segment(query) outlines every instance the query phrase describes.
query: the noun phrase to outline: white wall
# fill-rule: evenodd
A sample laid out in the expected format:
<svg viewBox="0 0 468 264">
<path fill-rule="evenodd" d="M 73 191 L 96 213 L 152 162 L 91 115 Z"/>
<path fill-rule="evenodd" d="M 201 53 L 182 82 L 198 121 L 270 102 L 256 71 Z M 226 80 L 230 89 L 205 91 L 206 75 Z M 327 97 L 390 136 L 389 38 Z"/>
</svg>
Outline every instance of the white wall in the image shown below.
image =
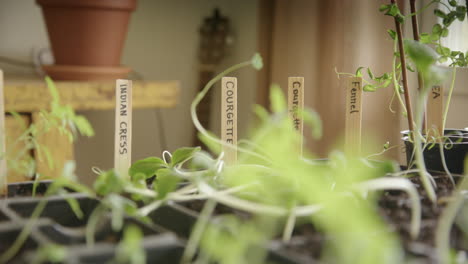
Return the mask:
<svg viewBox="0 0 468 264">
<path fill-rule="evenodd" d="M 191 145 L 193 130 L 189 113 L 189 106 L 197 87 L 197 65 L 198 29 L 203 17 L 210 16 L 214 7 L 219 7 L 222 13 L 230 18 L 235 35 L 235 42 L 231 53 L 220 68 L 221 69 L 231 64 L 249 59 L 256 50 L 257 10 L 257 1 L 247 0 L 230 1 L 226 0 L 139 0 L 137 9 L 132 18 L 122 60 L 122 63 L 132 67 L 146 79 L 157 80 L 181 80 L 181 99 L 177 108 L 160 110 L 163 123 L 158 123 L 155 109 L 139 110 L 134 112 L 133 153 L 134 160 L 149 156 L 159 156 L 164 147 L 171 151 L 179 147 Z M 0 55 L 26 60 L 30 60 L 32 48 L 48 47 L 47 36 L 40 9 L 33 0 L 0 0 Z M 111 168 L 113 160 L 113 125 L 114 117 L 112 111 L 90 111 L 84 113 L 91 121 L 97 133 L 93 139 L 80 139 L 76 146 L 76 159 L 78 163 L 78 173 L 89 183 L 91 173 L 90 166 L 97 166 L 103 169 Z M 245 132 L 250 116 L 250 106 L 254 102 L 256 77 L 254 70 L 240 70 L 237 75 L 239 88 L 240 129 Z M 160 140 L 160 129 L 164 130 L 167 139 L 163 144 Z M 19 68 L 13 67 L 6 70 L 18 72 Z M 214 117 L 218 118 L 219 114 L 215 112 Z M 214 98 L 219 98 L 219 92 Z"/>
</svg>

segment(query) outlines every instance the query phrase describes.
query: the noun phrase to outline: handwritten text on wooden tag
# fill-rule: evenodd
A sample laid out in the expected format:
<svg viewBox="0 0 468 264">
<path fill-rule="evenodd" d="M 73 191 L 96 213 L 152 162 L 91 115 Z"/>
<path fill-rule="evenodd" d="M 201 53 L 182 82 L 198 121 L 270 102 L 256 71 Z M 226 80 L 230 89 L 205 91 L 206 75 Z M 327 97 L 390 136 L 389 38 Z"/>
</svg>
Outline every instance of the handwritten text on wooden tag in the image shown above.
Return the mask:
<svg viewBox="0 0 468 264">
<path fill-rule="evenodd" d="M 345 133 L 345 149 L 346 153 L 350 153 L 358 155 L 360 154 L 361 142 L 362 111 L 362 77 L 351 77 L 348 81 L 346 92 L 346 110 Z"/>
<path fill-rule="evenodd" d="M 115 134 L 114 157 L 114 167 L 117 173 L 122 177 L 128 177 L 128 170 L 131 164 L 132 128 L 132 81 L 120 79 L 116 81 L 116 98 L 115 121 Z"/>
<path fill-rule="evenodd" d="M 303 128 L 304 126 L 302 117 L 300 117 L 299 113 L 304 110 L 304 77 L 288 77 L 288 114 L 295 130 L 299 132 L 300 136 L 300 153 L 302 153 L 303 137 Z"/>
<path fill-rule="evenodd" d="M 222 141 L 233 146 L 237 146 L 237 78 L 233 77 L 222 77 L 221 112 L 221 137 Z M 231 164 L 235 164 L 237 160 L 237 149 L 231 147 L 223 146 L 223 149 L 226 163 Z"/>
</svg>

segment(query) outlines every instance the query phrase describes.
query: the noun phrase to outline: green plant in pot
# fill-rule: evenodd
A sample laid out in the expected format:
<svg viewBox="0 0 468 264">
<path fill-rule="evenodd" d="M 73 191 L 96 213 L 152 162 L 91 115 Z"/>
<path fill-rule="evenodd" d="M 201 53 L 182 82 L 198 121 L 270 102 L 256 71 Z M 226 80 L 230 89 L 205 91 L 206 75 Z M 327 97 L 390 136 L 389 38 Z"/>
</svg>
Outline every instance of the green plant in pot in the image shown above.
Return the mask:
<svg viewBox="0 0 468 264">
<path fill-rule="evenodd" d="M 381 177 L 394 169 L 391 162 L 376 167 L 357 157 L 347 157 L 338 151 L 331 155 L 327 163 L 300 157 L 297 148 L 300 138 L 293 128 L 287 114 L 285 101 L 279 87 L 273 85 L 271 90 L 272 114 L 260 107 L 255 108 L 260 121 L 249 139 L 236 148 L 239 154 L 238 164 L 224 165 L 220 146 L 225 144 L 201 126 L 196 115 L 196 107 L 211 86 L 223 76 L 244 66 L 257 65 L 259 60 L 256 55 L 253 60 L 233 66 L 210 81 L 192 104 L 191 110 L 193 121 L 203 140 L 217 156 L 212 157 L 196 148 L 177 149 L 172 155 L 166 151 L 161 158 L 153 157 L 138 161 L 131 166 L 130 175 L 135 179 L 155 179 L 153 183 L 154 197 L 160 197 L 138 210 L 144 216 L 153 214 L 157 220 L 157 209 L 167 203 L 206 200 L 187 244 L 182 263 L 192 263 L 193 257 L 198 256 L 194 263 L 262 263 L 265 259 L 265 248 L 272 239 L 289 243 L 295 229 L 310 223 L 333 238 L 325 247 L 322 258 L 331 263 L 399 263 L 403 257 L 400 245 L 381 221 L 373 209 L 375 196 L 370 195 L 363 199 L 357 193 L 386 189 L 401 190 L 408 192 L 411 202 L 412 214 L 410 226 L 412 237 L 418 237 L 420 210 L 417 191 L 408 179 Z M 311 125 L 314 138 L 321 135 L 320 119 L 314 112 L 304 111 L 302 115 L 305 121 Z M 233 214 L 227 216 L 215 211 L 216 205 L 223 205 L 240 212 L 248 218 Z M 184 182 L 182 189 L 176 188 L 179 182 Z M 354 202 L 348 203 L 348 198 Z"/>
<path fill-rule="evenodd" d="M 392 67 L 392 71 L 378 76 L 374 75 L 371 69 L 367 68 L 368 79 L 364 79 L 363 91 L 372 92 L 393 85 L 394 91 L 394 96 L 398 101 L 401 107 L 403 115 L 407 118 L 409 131 L 403 131 L 404 140 L 408 162 L 408 167 L 414 167 L 416 163 L 424 185 L 432 200 L 435 201 L 435 195 L 431 182 L 431 176 L 426 172 L 426 167 L 431 170 L 444 171 L 451 177 L 451 173 L 463 173 L 464 157 L 468 151 L 467 138 L 467 131 L 463 130 L 445 129 L 448 112 L 455 82 L 456 67 L 464 67 L 468 65 L 468 51 L 453 51 L 443 45 L 441 40 L 450 34 L 449 27 L 455 20 L 464 21 L 467 15 L 467 10 L 466 6 L 456 1 L 443 1 L 435 0 L 428 3 L 420 10 L 416 10 L 416 4 L 414 0 L 409 1 L 411 12 L 405 17 L 398 7 L 396 1 L 392 0 L 390 4 L 385 4 L 380 7 L 380 11 L 394 19 L 395 29 L 389 29 L 388 33 L 394 43 L 394 53 Z M 436 85 L 440 85 L 451 73 L 452 77 L 448 98 L 443 112 L 442 125 L 436 129 L 427 125 L 424 120 L 426 103 L 430 92 L 441 98 L 444 94 L 436 94 L 436 90 L 430 90 Z M 444 12 L 436 7 L 434 14 L 443 21 L 434 25 L 430 33 L 419 33 L 417 15 L 433 5 L 444 6 Z M 417 44 L 405 40 L 402 31 L 402 25 L 411 21 L 413 40 L 434 49 L 432 56 L 417 53 L 409 54 L 407 49 L 414 48 Z M 419 88 L 416 95 L 417 109 L 413 113 L 412 100 L 408 83 L 408 71 L 418 75 L 418 84 Z M 444 71 L 444 76 L 431 75 L 431 68 L 427 66 L 429 62 L 433 64 L 444 62 L 449 64 L 449 67 L 440 67 L 440 71 Z M 359 67 L 355 74 L 347 74 L 354 76 L 363 76 L 362 71 L 363 67 Z M 419 60 L 424 58 L 429 60 L 423 63 Z"/>
<path fill-rule="evenodd" d="M 464 22 L 467 15 L 467 7 L 455 1 L 448 1 L 448 3 L 442 2 L 438 3 L 443 10 L 436 8 L 433 13 L 441 22 L 434 25 L 430 33 L 424 33 L 420 34 L 420 42 L 428 45 L 434 48 L 437 53 L 436 59 L 440 63 L 446 63 L 451 73 L 451 81 L 442 120 L 442 127 L 437 129 L 428 127 L 425 134 L 424 155 L 425 162 L 428 169 L 438 171 L 444 171 L 448 173 L 463 173 L 464 163 L 464 158 L 468 151 L 468 131 L 465 129 L 446 129 L 446 124 L 451 100 L 455 84 L 457 68 L 462 67 L 466 67 L 468 63 L 467 57 L 468 51 L 453 51 L 442 45 L 442 39 L 451 34 L 449 28 L 456 21 Z M 413 143 L 406 133 L 404 140 L 407 150 L 407 158 L 409 164 L 413 161 Z M 439 86 L 435 86 L 429 95 L 433 97 L 444 96 L 438 94 L 437 90 Z M 442 82 L 433 83 L 434 86 L 441 83 Z"/>
<path fill-rule="evenodd" d="M 112 80 L 120 78 L 125 78 L 131 69 L 120 65 L 120 60 L 126 36 L 131 13 L 136 7 L 136 0 L 36 0 L 42 8 L 51 46 L 55 61 L 55 65 L 47 65 L 43 67 L 47 74 L 55 80 Z"/>
<path fill-rule="evenodd" d="M 449 27 L 455 20 L 464 21 L 466 17 L 467 9 L 466 5 L 459 5 L 457 1 L 451 1 L 447 4 L 441 1 L 433 1 L 423 8 L 427 8 L 431 3 L 446 7 L 446 12 L 435 8 L 434 15 L 442 19 L 442 24 L 437 23 L 432 28 L 431 33 L 418 34 L 418 27 L 416 17 L 415 1 L 410 1 L 412 25 L 415 43 L 404 40 L 401 32 L 400 25 L 404 20 L 395 3 L 384 5 L 379 9 L 387 14 L 394 17 L 397 32 L 388 31 L 398 45 L 398 55 L 400 59 L 401 70 L 406 106 L 405 110 L 408 117 L 410 132 L 405 135 L 404 139 L 406 147 L 409 167 L 416 163 L 422 178 L 424 174 L 428 175 L 425 171 L 426 166 L 432 170 L 445 171 L 454 183 L 451 173 L 463 173 L 464 158 L 468 150 L 466 130 L 445 130 L 448 111 L 454 87 L 457 67 L 466 67 L 468 63 L 467 58 L 468 52 L 458 51 L 453 51 L 442 45 L 441 39 L 449 35 Z M 448 62 L 451 66 L 445 69 L 446 75 L 451 67 L 452 79 L 442 121 L 441 127 L 436 128 L 424 123 L 425 104 L 430 93 L 434 98 L 444 95 L 437 94 L 437 87 L 432 87 L 443 82 L 444 77 L 434 71 L 435 67 L 432 65 L 438 62 Z M 406 73 L 407 69 L 405 61 L 406 55 L 409 56 L 417 70 L 419 87 L 417 105 L 414 122 L 412 117 Z M 426 177 L 425 186 L 434 201 L 434 197 Z M 429 46 L 433 47 L 436 52 L 431 52 Z M 394 66 L 394 77 L 396 71 Z M 427 47 L 418 44 L 425 44 Z M 439 72 L 444 71 L 440 68 Z"/>
</svg>

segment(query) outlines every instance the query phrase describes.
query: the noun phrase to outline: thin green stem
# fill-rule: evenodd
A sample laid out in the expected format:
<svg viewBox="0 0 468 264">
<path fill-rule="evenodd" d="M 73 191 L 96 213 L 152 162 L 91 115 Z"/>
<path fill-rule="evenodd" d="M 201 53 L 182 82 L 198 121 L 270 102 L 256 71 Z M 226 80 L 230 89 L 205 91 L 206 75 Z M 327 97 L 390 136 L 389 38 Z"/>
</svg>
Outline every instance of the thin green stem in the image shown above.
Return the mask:
<svg viewBox="0 0 468 264">
<path fill-rule="evenodd" d="M 258 203 L 247 200 L 242 199 L 225 193 L 219 192 L 214 189 L 206 183 L 200 181 L 199 186 L 200 192 L 207 194 L 208 199 L 212 199 L 218 202 L 231 207 L 239 210 L 253 213 L 273 216 L 286 217 L 292 212 L 298 217 L 311 215 L 317 212 L 322 209 L 322 205 L 309 205 L 305 206 L 295 207 L 291 211 L 283 207 L 273 205 L 265 204 Z"/>
<path fill-rule="evenodd" d="M 423 7 L 419 10 L 415 12 L 413 12 L 409 14 L 406 16 L 405 17 L 405 18 L 409 18 L 409 17 L 417 15 L 421 13 L 428 8 L 433 4 L 441 1 L 437 0 L 434 0 L 430 2 Z"/>
<path fill-rule="evenodd" d="M 8 263 L 19 251 L 23 245 L 30 234 L 34 224 L 42 213 L 46 206 L 48 201 L 46 199 L 42 199 L 35 208 L 29 219 L 14 242 L 11 247 L 0 256 L 0 263 Z"/>
<path fill-rule="evenodd" d="M 442 163 L 445 172 L 449 177 L 451 182 L 455 187 L 455 182 L 453 176 L 449 170 L 447 166 L 444 153 L 445 151 L 444 145 L 443 138 L 442 139 L 438 144 L 439 146 L 439 151 Z"/>
<path fill-rule="evenodd" d="M 38 205 L 34 208 L 33 212 L 14 242 L 11 247 L 0 256 L 0 263 L 5 263 L 15 256 L 21 248 L 30 234 L 33 227 L 35 223 L 42 213 L 46 206 L 48 201 L 46 198 L 44 198 L 39 201 Z M 52 194 L 57 192 L 61 188 L 69 188 L 73 189 L 87 193 L 85 188 L 81 187 L 81 185 L 77 184 L 74 186 L 67 182 L 63 180 L 57 179 L 48 189 L 44 196 L 46 197 Z"/>
<path fill-rule="evenodd" d="M 191 263 L 191 261 L 195 255 L 198 245 L 202 238 L 203 233 L 206 228 L 208 224 L 209 219 L 213 213 L 215 208 L 217 204 L 215 200 L 207 200 L 194 227 L 186 246 L 185 250 L 182 257 L 181 263 L 186 264 Z"/>
<path fill-rule="evenodd" d="M 450 87 L 449 92 L 445 106 L 443 120 L 443 124 L 442 131 L 445 131 L 447 118 L 450 105 L 453 92 L 455 84 L 456 74 L 456 67 L 453 67 L 451 84 Z M 441 136 L 443 136 L 442 134 Z"/>
<path fill-rule="evenodd" d="M 249 155 L 254 156 L 266 161 L 266 162 L 271 163 L 271 162 L 263 156 L 256 153 L 247 149 L 242 148 L 228 144 L 212 136 L 201 124 L 198 118 L 196 110 L 199 104 L 216 82 L 220 81 L 222 77 L 226 76 L 230 73 L 242 68 L 252 65 L 252 61 L 249 60 L 238 64 L 231 67 L 227 69 L 219 74 L 214 78 L 208 82 L 202 90 L 196 96 L 191 105 L 190 109 L 192 120 L 197 130 L 207 138 L 217 143 L 230 148 L 234 149 L 238 151 L 243 152 Z"/>
<path fill-rule="evenodd" d="M 403 113 L 407 114 L 407 111 L 405 103 L 404 103 L 400 93 L 399 90 L 399 86 L 397 77 L 396 66 L 396 62 L 397 58 L 395 57 L 394 56 L 392 66 L 392 70 L 393 72 L 392 77 L 394 88 L 394 92 L 398 99 L 401 106 L 403 110 Z M 396 39 L 395 38 L 394 45 L 394 52 L 396 52 L 398 43 Z"/>
<path fill-rule="evenodd" d="M 148 215 L 153 211 L 157 209 L 162 205 L 163 205 L 163 200 L 157 200 L 155 201 L 150 203 L 146 205 L 138 210 L 139 214 L 139 215 L 146 216 Z"/>
<path fill-rule="evenodd" d="M 294 212 L 291 212 L 288 217 L 287 220 L 283 233 L 282 240 L 285 242 L 289 242 L 292 236 L 293 231 L 295 226 L 296 220 L 296 216 Z"/>
<path fill-rule="evenodd" d="M 88 247 L 92 247 L 94 244 L 94 236 L 96 228 L 97 225 L 101 217 L 105 211 L 104 205 L 100 204 L 93 210 L 93 211 L 88 219 L 85 232 L 86 243 Z"/>
<path fill-rule="evenodd" d="M 149 189 L 138 188 L 131 186 L 128 186 L 124 187 L 124 189 L 125 191 L 132 194 L 136 194 L 148 197 L 155 198 L 157 197 L 157 192 L 154 191 Z"/>
<path fill-rule="evenodd" d="M 455 218 L 464 201 L 463 191 L 468 190 L 468 177 L 465 176 L 459 186 L 455 191 L 453 195 L 455 199 L 451 202 L 449 204 L 443 212 L 439 219 L 439 222 L 436 230 L 435 239 L 436 248 L 437 256 L 439 263 L 449 263 L 450 255 L 450 231 L 453 224 Z M 467 168 L 466 160 L 465 162 L 465 168 Z"/>
<path fill-rule="evenodd" d="M 437 1 L 437 2 L 443 5 L 449 10 L 451 10 L 451 7 L 442 1 L 438 0 Z"/>
<path fill-rule="evenodd" d="M 397 113 L 396 112 L 393 108 L 392 106 L 395 98 L 396 96 L 395 92 L 393 92 L 393 93 L 388 106 L 389 111 L 393 114 Z"/>
<path fill-rule="evenodd" d="M 419 132 L 422 125 L 424 114 L 425 103 L 427 99 L 428 95 L 428 89 L 424 88 L 419 94 L 417 102 L 416 111 L 416 118 L 415 129 L 413 135 L 414 142 L 415 160 L 424 189 L 425 189 L 430 200 L 435 203 L 437 198 L 435 191 L 431 182 L 430 181 L 429 177 L 431 177 L 426 168 L 423 155 L 422 144 L 423 143 L 421 137 L 418 132 Z"/>
<path fill-rule="evenodd" d="M 371 158 L 379 156 L 390 150 L 401 146 L 399 145 L 395 145 L 393 146 L 392 146 L 377 153 L 372 154 L 366 157 L 367 160 L 371 159 Z"/>
</svg>

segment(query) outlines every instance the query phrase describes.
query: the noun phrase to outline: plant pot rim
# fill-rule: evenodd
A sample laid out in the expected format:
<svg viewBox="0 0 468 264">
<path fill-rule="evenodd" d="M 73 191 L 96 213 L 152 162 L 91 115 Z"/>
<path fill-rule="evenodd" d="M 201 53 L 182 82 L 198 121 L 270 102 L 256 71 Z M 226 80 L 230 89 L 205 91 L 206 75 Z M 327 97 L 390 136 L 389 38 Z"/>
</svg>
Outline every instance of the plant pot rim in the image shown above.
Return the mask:
<svg viewBox="0 0 468 264">
<path fill-rule="evenodd" d="M 449 134 L 443 135 L 453 138 L 468 138 L 468 128 L 458 129 L 448 128 L 444 130 L 444 132 L 451 131 L 456 131 L 465 133 L 467 134 L 461 135 L 455 134 L 451 135 Z M 404 130 L 400 132 L 403 136 L 401 139 L 406 142 L 410 140 L 408 140 L 408 135 L 410 131 L 411 130 Z M 461 145 L 468 144 L 468 142 L 457 142 L 455 141 L 451 143 L 454 144 Z M 439 144 L 437 141 L 435 144 Z"/>
<path fill-rule="evenodd" d="M 131 68 L 124 66 L 99 66 L 69 65 L 65 65 L 53 64 L 51 65 L 42 65 L 42 69 L 54 80 L 64 80 L 87 81 L 109 81 L 117 79 L 125 79 L 132 70 Z"/>
<path fill-rule="evenodd" d="M 455 145 L 468 145 L 468 142 L 460 142 L 452 141 L 454 142 L 449 143 L 451 142 L 446 142 L 443 144 L 450 144 L 448 143 Z M 408 139 L 408 136 L 405 136 L 401 138 L 404 142 L 409 142 L 414 143 L 412 142 Z M 438 142 L 433 143 L 437 145 L 441 143 Z M 461 136 L 460 138 L 462 138 Z"/>
<path fill-rule="evenodd" d="M 444 133 L 446 131 L 458 131 L 467 132 L 468 134 L 468 127 L 464 128 L 448 128 L 444 129 Z M 401 134 L 405 134 L 404 135 L 409 133 L 411 131 L 409 130 L 404 130 L 400 131 Z"/>
<path fill-rule="evenodd" d="M 77 8 L 100 9 L 108 9 L 123 10 L 131 12 L 131 11 L 135 10 L 137 0 L 36 0 L 37 4 L 43 7 L 58 8 Z"/>
<path fill-rule="evenodd" d="M 56 201 L 61 201 L 67 198 L 71 198 L 79 200 L 82 199 L 90 199 L 98 201 L 100 200 L 96 198 L 83 193 L 68 193 L 66 194 L 58 194 L 46 196 L 20 196 L 3 199 L 0 199 L 0 201 L 4 200 L 8 205 L 15 204 L 33 203 L 37 203 L 41 201 L 42 200 L 47 200 L 48 203 Z"/>
</svg>

